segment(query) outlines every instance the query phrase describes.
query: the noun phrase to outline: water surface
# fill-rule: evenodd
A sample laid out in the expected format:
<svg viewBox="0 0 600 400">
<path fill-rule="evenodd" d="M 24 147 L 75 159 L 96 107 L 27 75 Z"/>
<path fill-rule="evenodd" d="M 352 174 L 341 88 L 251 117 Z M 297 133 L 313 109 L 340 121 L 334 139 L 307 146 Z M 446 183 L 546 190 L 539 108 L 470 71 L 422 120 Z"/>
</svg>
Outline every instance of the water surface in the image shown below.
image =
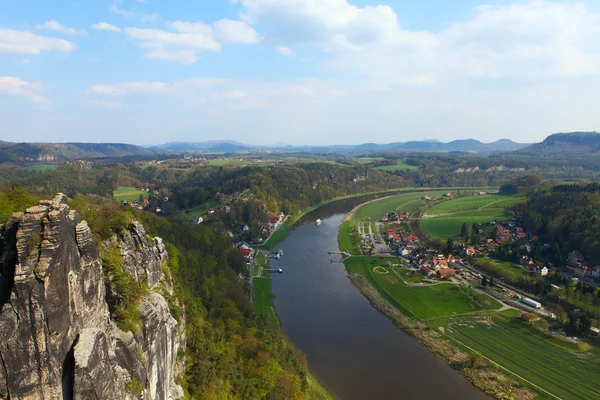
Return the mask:
<svg viewBox="0 0 600 400">
<path fill-rule="evenodd" d="M 276 248 L 285 250 L 281 261 L 272 260 L 272 266 L 284 270 L 284 274 L 273 274 L 272 290 L 276 296 L 275 307 L 285 331 L 296 346 L 306 353 L 310 369 L 327 389 L 338 398 L 346 400 L 387 399 L 446 399 L 477 400 L 490 398 L 471 385 L 468 381 L 394 325 L 371 305 L 350 282 L 339 255 L 329 255 L 328 251 L 338 251 L 337 233 L 344 214 L 355 206 L 371 198 L 367 196 L 333 203 L 307 214 Z M 318 218 L 324 221 L 319 227 L 313 222 Z"/>
</svg>

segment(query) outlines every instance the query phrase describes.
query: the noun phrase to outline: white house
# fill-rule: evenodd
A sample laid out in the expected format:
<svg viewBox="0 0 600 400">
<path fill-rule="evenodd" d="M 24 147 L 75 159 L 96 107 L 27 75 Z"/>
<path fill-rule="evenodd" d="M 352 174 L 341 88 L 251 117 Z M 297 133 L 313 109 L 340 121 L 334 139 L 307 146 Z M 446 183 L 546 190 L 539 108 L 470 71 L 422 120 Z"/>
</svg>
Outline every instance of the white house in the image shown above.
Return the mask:
<svg viewBox="0 0 600 400">
<path fill-rule="evenodd" d="M 194 223 L 197 224 L 201 224 L 204 220 L 201 216 L 196 216 L 194 219 Z"/>
</svg>

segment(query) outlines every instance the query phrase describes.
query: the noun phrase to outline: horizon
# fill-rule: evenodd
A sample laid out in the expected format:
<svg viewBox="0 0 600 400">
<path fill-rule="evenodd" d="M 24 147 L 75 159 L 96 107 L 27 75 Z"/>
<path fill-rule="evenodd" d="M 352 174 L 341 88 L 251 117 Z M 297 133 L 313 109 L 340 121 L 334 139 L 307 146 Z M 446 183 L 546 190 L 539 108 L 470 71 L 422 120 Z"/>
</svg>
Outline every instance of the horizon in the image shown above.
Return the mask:
<svg viewBox="0 0 600 400">
<path fill-rule="evenodd" d="M 448 142 L 470 138 L 486 143 L 506 138 L 518 143 L 539 143 L 552 132 L 596 131 L 600 123 L 594 102 L 600 89 L 600 3 L 592 1 L 494 0 L 466 0 L 454 5 L 440 0 L 426 2 L 391 0 L 343 0 L 300 2 L 293 0 L 226 0 L 211 2 L 129 0 L 93 1 L 74 5 L 64 0 L 51 4 L 38 0 L 24 0 L 4 8 L 0 18 L 0 61 L 6 66 L 0 74 L 0 117 L 3 121 L 2 141 L 98 143 L 100 137 L 106 142 L 151 146 L 173 141 L 200 142 L 227 137 L 247 144 L 287 142 L 297 146 L 329 146 L 433 140 Z"/>
</svg>

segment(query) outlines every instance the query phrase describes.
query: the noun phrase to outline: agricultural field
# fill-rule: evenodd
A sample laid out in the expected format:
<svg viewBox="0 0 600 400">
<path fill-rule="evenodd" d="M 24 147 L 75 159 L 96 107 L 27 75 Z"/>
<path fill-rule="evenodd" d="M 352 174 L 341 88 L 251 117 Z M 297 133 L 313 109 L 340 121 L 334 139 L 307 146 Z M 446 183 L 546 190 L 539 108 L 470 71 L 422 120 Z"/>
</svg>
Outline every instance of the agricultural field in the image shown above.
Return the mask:
<svg viewBox="0 0 600 400">
<path fill-rule="evenodd" d="M 384 297 L 393 305 L 406 315 L 423 320 L 473 312 L 483 309 L 466 294 L 473 295 L 469 288 L 462 289 L 451 283 L 444 283 L 429 285 L 408 286 L 401 281 L 391 268 L 386 267 L 382 259 L 366 257 L 353 257 L 345 261 L 350 273 L 355 272 L 363 274 Z M 498 309 L 501 305 L 496 301 L 489 298 L 490 309 Z"/>
<path fill-rule="evenodd" d="M 390 165 L 377 167 L 375 168 L 376 170 L 392 172 L 397 171 L 401 171 L 408 170 L 412 171 L 417 170 L 421 167 L 407 164 L 401 161 L 399 161 L 394 165 Z"/>
<path fill-rule="evenodd" d="M 433 192 L 419 192 L 396 195 L 386 198 L 374 201 L 363 205 L 356 211 L 353 217 L 354 220 L 368 218 L 379 219 L 382 215 L 386 215 L 390 212 L 395 210 L 413 212 L 424 203 L 423 196 L 440 196 L 447 191 L 437 191 Z"/>
<path fill-rule="evenodd" d="M 492 209 L 497 208 L 503 208 L 508 207 L 527 198 L 523 195 L 511 195 L 489 194 L 489 195 L 462 197 L 438 204 L 433 207 L 426 212 L 425 215 L 435 215 L 452 213 L 476 210 Z"/>
<path fill-rule="evenodd" d="M 432 238 L 443 240 L 450 238 L 455 238 L 460 234 L 463 222 L 468 225 L 477 224 L 486 224 L 492 221 L 500 222 L 509 218 L 504 209 L 485 209 L 480 211 L 471 211 L 443 216 L 438 216 L 431 218 L 422 218 L 421 223 L 423 231 L 426 235 Z"/>
<path fill-rule="evenodd" d="M 521 194 L 517 195 L 508 195 L 490 194 L 492 195 L 472 196 L 459 198 L 437 204 L 426 212 L 421 221 L 423 232 L 430 237 L 437 239 L 444 240 L 457 237 L 461 231 L 462 224 L 486 224 L 492 221 L 500 222 L 509 218 L 504 209 L 518 202 L 525 200 L 525 196 Z"/>
<path fill-rule="evenodd" d="M 486 318 L 469 316 L 435 320 L 432 325 L 443 328 L 444 334 L 459 344 L 467 346 L 505 368 L 562 399 L 585 399 L 600 398 L 600 386 L 597 382 L 597 378 L 600 374 L 600 351 L 597 347 L 582 351 L 575 345 L 558 340 L 538 331 L 521 321 L 515 319 L 516 311 L 507 310 Z"/>
<path fill-rule="evenodd" d="M 148 193 L 144 191 L 140 191 L 133 187 L 123 187 L 113 191 L 113 196 L 119 201 L 134 201 L 139 200 L 140 194 L 145 198 L 148 198 Z"/>
<path fill-rule="evenodd" d="M 58 167 L 59 169 L 59 165 L 34 165 L 36 166 L 32 166 L 24 167 L 25 170 L 38 171 L 52 171 L 57 169 Z"/>
</svg>

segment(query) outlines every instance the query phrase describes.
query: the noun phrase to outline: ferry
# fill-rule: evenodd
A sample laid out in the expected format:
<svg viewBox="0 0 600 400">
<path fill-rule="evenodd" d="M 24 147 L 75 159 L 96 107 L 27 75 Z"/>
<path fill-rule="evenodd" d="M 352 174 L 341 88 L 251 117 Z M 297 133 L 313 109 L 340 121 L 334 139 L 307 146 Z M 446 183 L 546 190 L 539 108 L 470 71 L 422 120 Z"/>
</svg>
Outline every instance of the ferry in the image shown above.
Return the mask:
<svg viewBox="0 0 600 400">
<path fill-rule="evenodd" d="M 319 219 L 318 218 L 315 222 L 317 226 L 321 224 L 323 222 Z"/>
</svg>

